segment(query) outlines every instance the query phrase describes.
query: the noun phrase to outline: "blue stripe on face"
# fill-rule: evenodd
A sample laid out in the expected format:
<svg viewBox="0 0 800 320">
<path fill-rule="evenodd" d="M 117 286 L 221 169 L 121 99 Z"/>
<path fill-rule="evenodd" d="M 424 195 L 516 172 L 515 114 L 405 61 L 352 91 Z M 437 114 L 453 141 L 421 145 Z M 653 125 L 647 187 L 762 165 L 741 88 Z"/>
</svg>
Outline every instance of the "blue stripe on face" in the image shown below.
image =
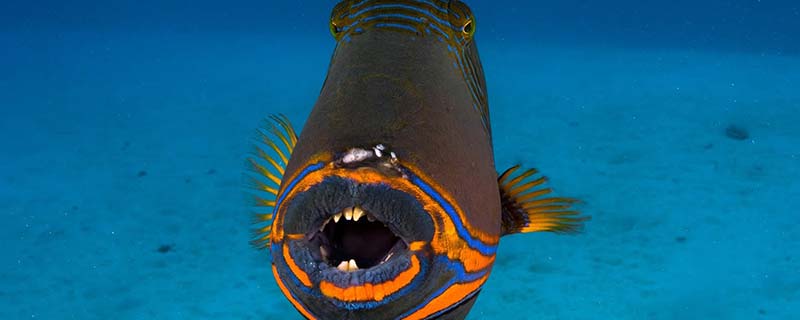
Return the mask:
<svg viewBox="0 0 800 320">
<path fill-rule="evenodd" d="M 438 11 L 443 14 L 448 14 L 448 10 L 447 9 L 442 7 L 438 4 L 433 1 L 427 0 L 416 0 L 416 2 L 420 3 L 427 4 L 433 7 Z M 373 0 L 363 0 L 350 6 L 350 8 L 354 8 L 359 7 L 368 2 Z M 343 18 L 346 14 L 342 14 L 339 18 Z"/>
<path fill-rule="evenodd" d="M 448 14 L 448 12 L 447 8 L 444 8 L 442 7 L 438 4 L 433 1 L 427 0 L 417 0 L 417 2 L 424 3 L 429 5 L 435 8 L 440 12 L 443 14 Z"/>
<path fill-rule="evenodd" d="M 403 29 L 413 32 L 417 32 L 418 30 L 411 26 L 397 23 L 378 23 L 374 25 L 377 27 L 391 27 Z"/>
<path fill-rule="evenodd" d="M 488 269 L 473 273 L 467 273 L 464 268 L 460 263 L 450 260 L 445 256 L 437 256 L 436 263 L 441 263 L 447 265 L 448 269 L 455 272 L 455 274 L 447 283 L 442 286 L 435 292 L 426 298 L 422 303 L 403 314 L 398 318 L 403 318 L 417 311 L 428 304 L 434 299 L 444 293 L 444 291 L 453 285 L 459 283 L 466 283 L 478 280 L 488 272 Z M 457 306 L 474 295 L 478 291 L 476 290 L 457 303 L 436 313 L 428 318 L 434 318 L 438 315 L 448 311 Z"/>
<path fill-rule="evenodd" d="M 474 70 L 470 73 L 467 72 L 467 67 L 466 63 L 471 63 L 471 61 L 467 59 L 466 51 L 458 57 L 457 62 L 457 68 L 461 71 L 464 78 L 470 91 L 471 96 L 473 100 L 473 106 L 474 110 L 480 113 L 481 111 L 480 107 L 478 102 L 482 100 L 478 97 L 485 97 L 482 90 L 477 82 L 478 81 L 475 77 Z M 481 121 L 484 126 L 488 131 L 489 125 L 486 121 L 485 117 L 481 116 Z"/>
<path fill-rule="evenodd" d="M 314 291 L 313 288 L 306 287 L 293 272 L 289 271 L 284 273 L 278 273 L 283 277 L 281 278 L 286 278 L 287 274 L 289 279 L 294 285 L 293 288 L 298 288 L 304 294 L 309 295 L 317 299 L 326 299 L 319 291 Z M 280 244 L 273 243 L 271 247 L 272 252 L 280 252 Z M 302 304 L 302 300 L 299 300 L 292 290 L 287 287 L 288 290 L 292 296 L 297 301 Z M 280 259 L 286 263 L 282 255 L 280 255 Z"/>
<path fill-rule="evenodd" d="M 475 77 L 475 71 L 473 66 L 469 65 L 473 63 L 469 58 L 466 51 L 458 52 L 448 44 L 448 50 L 456 56 L 456 60 L 453 65 L 460 71 L 468 86 L 473 102 L 473 109 L 480 113 L 479 103 L 484 96 L 477 79 Z M 485 117 L 481 116 L 482 123 L 487 130 L 489 127 L 485 120 Z M 467 71 L 469 67 L 472 71 Z"/>
<path fill-rule="evenodd" d="M 419 259 L 420 263 L 420 271 L 408 285 L 396 292 L 386 297 L 379 302 L 372 301 L 357 303 L 334 301 L 333 302 L 337 307 L 349 310 L 354 310 L 371 309 L 391 302 L 408 294 L 417 288 L 421 283 L 425 277 L 428 268 L 425 259 Z M 284 192 L 275 204 L 275 211 L 279 208 L 289 191 L 293 189 L 295 185 L 309 174 L 321 169 L 326 165 L 322 161 L 308 166 L 301 171 L 299 175 L 288 184 Z M 299 288 L 304 294 L 312 296 L 318 299 L 328 299 L 319 292 L 305 286 L 293 272 L 286 272 L 289 281 L 294 284 L 294 288 Z M 271 243 L 271 252 L 281 252 L 280 243 Z M 295 294 L 289 290 L 295 300 L 300 302 Z M 277 258 L 286 263 L 281 255 Z M 276 258 L 273 257 L 273 264 Z"/>
<path fill-rule="evenodd" d="M 440 33 L 440 34 L 444 36 L 444 38 L 449 40 L 450 38 L 450 37 L 444 30 L 440 29 L 437 25 L 433 24 L 429 24 L 429 26 L 430 28 L 435 30 Z"/>
<path fill-rule="evenodd" d="M 489 129 L 489 123 L 486 122 L 486 118 L 482 116 L 481 119 L 481 123 L 483 124 L 484 128 Z M 476 111 L 480 112 L 480 109 L 477 103 L 473 103 L 473 107 Z"/>
<path fill-rule="evenodd" d="M 487 98 L 479 78 L 483 75 L 477 71 L 474 64 L 480 62 L 471 60 L 468 48 L 471 37 L 462 36 L 462 25 L 455 25 L 449 21 L 453 18 L 461 20 L 468 13 L 450 9 L 450 1 L 422 0 L 414 0 L 378 3 L 372 0 L 362 0 L 349 6 L 349 10 L 359 10 L 353 13 L 344 10 L 337 18 L 342 19 L 347 17 L 352 20 L 349 25 L 343 27 L 346 36 L 341 39 L 346 43 L 350 40 L 348 31 L 362 23 L 373 21 L 383 18 L 390 18 L 404 20 L 408 20 L 407 25 L 405 21 L 377 22 L 374 26 L 380 28 L 391 28 L 414 32 L 422 32 L 426 34 L 438 33 L 438 40 L 451 46 L 459 46 L 451 51 L 456 61 L 455 66 L 460 72 L 465 81 L 474 102 L 473 109 L 481 114 L 482 124 L 486 131 L 490 132 L 490 125 L 487 120 L 488 115 L 486 110 Z M 395 13 L 386 13 L 370 12 L 377 10 L 382 10 Z M 412 11 L 414 13 L 397 13 L 396 10 Z"/>
<path fill-rule="evenodd" d="M 497 245 L 488 245 L 471 236 L 452 205 L 448 202 L 437 192 L 424 181 L 412 173 L 408 170 L 406 170 L 406 174 L 410 177 L 412 183 L 416 185 L 435 200 L 446 212 L 453 222 L 460 238 L 467 242 L 470 248 L 477 250 L 482 254 L 487 256 L 496 254 Z"/>
<path fill-rule="evenodd" d="M 410 20 L 418 24 L 422 24 L 426 22 L 425 18 L 398 13 L 386 13 L 382 14 L 372 15 L 355 22 L 347 27 L 347 28 L 351 27 L 360 23 L 367 22 L 383 18 L 393 18 Z M 446 39 L 450 39 L 450 36 L 443 30 L 436 25 L 432 23 L 428 23 L 428 27 L 437 31 L 441 35 L 445 37 Z"/>
<path fill-rule="evenodd" d="M 374 301 L 357 303 L 334 301 L 334 304 L 339 307 L 351 310 L 371 309 L 391 302 L 400 299 L 413 292 L 422 282 L 426 275 L 426 271 L 429 269 L 425 259 L 419 259 L 420 265 L 420 271 L 410 283 L 398 291 L 386 297 L 382 300 L 378 302 Z"/>
<path fill-rule="evenodd" d="M 401 4 L 380 4 L 367 7 L 355 13 L 349 15 L 349 18 L 353 19 L 364 14 L 369 11 L 373 10 L 386 9 L 396 9 L 394 8 L 404 9 L 417 12 L 426 17 L 431 18 L 436 21 L 440 24 L 445 25 L 450 25 L 450 23 L 433 14 L 429 11 L 413 6 Z"/>
<path fill-rule="evenodd" d="M 312 165 L 307 166 L 296 178 L 291 181 L 289 185 L 285 188 L 283 193 L 278 199 L 274 207 L 273 213 L 276 213 L 278 209 L 281 205 L 287 194 L 293 189 L 297 182 L 303 179 L 307 175 L 324 167 L 324 162 L 319 162 Z"/>
<path fill-rule="evenodd" d="M 486 245 L 470 236 L 451 204 L 444 200 L 442 196 L 421 179 L 409 171 L 405 170 L 411 181 L 443 207 L 455 224 L 459 234 L 471 247 L 486 255 L 496 253 L 496 246 Z M 474 273 L 466 272 L 461 262 L 448 259 L 447 256 L 437 256 L 433 264 L 444 266 L 444 270 L 453 271 L 453 276 L 447 282 L 413 310 L 409 310 L 404 317 L 418 310 L 440 295 L 448 288 L 454 284 L 476 281 L 485 275 L 489 270 L 488 268 Z M 351 302 L 332 301 L 337 307 L 348 310 L 361 310 L 372 309 L 387 304 L 411 294 L 422 284 L 430 268 L 426 259 L 420 259 L 420 271 L 408 285 L 393 294 L 386 297 L 380 301 L 371 301 L 355 303 Z M 291 272 L 280 273 L 285 281 L 289 281 L 293 286 L 304 294 L 319 299 L 328 299 L 317 290 L 305 286 L 295 274 Z M 284 200 L 286 196 L 295 185 L 309 174 L 323 168 L 325 164 L 321 161 L 303 169 L 297 177 L 290 182 L 276 204 L 277 209 Z M 280 252 L 281 243 L 271 243 L 271 252 Z M 437 315 L 448 311 L 461 304 L 459 303 L 448 309 L 437 311 Z M 294 300 L 302 303 L 294 292 L 288 290 Z M 462 301 L 471 298 L 477 290 L 461 300 Z M 279 255 L 277 259 L 283 261 L 283 257 Z"/>
<path fill-rule="evenodd" d="M 483 276 L 488 272 L 488 268 L 483 270 L 472 273 L 467 273 L 463 265 L 459 262 L 452 260 L 450 260 L 447 256 L 441 255 L 434 260 L 438 263 L 445 264 L 448 266 L 448 270 L 451 270 L 455 272 L 454 281 L 460 283 L 471 282 L 476 280 Z"/>
<path fill-rule="evenodd" d="M 419 259 L 420 263 L 420 271 L 410 283 L 398 291 L 386 297 L 380 301 L 354 302 L 346 302 L 335 300 L 330 301 L 339 308 L 350 310 L 361 310 L 372 309 L 389 303 L 404 297 L 414 291 L 422 282 L 426 275 L 428 267 L 425 259 Z M 329 299 L 317 290 L 304 286 L 295 274 L 291 272 L 286 272 L 289 276 L 289 280 L 293 283 L 295 288 L 299 288 L 304 294 L 309 295 L 317 299 L 324 300 Z M 273 244 L 271 248 L 274 252 L 281 249 L 279 244 Z M 296 296 L 293 294 L 291 295 L 298 301 Z M 463 266 L 461 269 L 463 274 Z"/>
<path fill-rule="evenodd" d="M 488 269 L 473 273 L 467 273 L 461 263 L 450 260 L 445 256 L 437 256 L 435 263 L 439 264 L 446 265 L 446 269 L 455 272 L 454 276 L 449 279 L 446 284 L 441 287 L 416 307 L 410 310 L 400 318 L 404 317 L 418 310 L 428 304 L 432 300 L 441 295 L 446 289 L 455 284 L 460 283 L 466 283 L 478 280 L 488 272 Z M 429 269 L 424 259 L 420 259 L 420 272 L 411 283 L 402 289 L 378 302 L 372 301 L 356 303 L 352 302 L 332 301 L 337 307 L 353 311 L 371 309 L 381 306 L 404 297 L 412 292 L 419 286 L 426 275 L 426 271 Z M 305 287 L 293 273 L 289 272 L 291 282 L 304 293 L 319 299 L 328 299 L 320 293 L 315 291 L 311 288 Z M 444 313 L 452 308 L 448 308 L 437 312 L 437 314 Z M 280 250 L 279 246 L 273 244 L 272 250 Z M 475 292 L 462 299 L 462 301 L 470 298 Z M 452 306 L 458 306 L 460 302 Z M 291 294 L 298 301 L 296 296 Z"/>
<path fill-rule="evenodd" d="M 372 15 L 362 19 L 358 22 L 367 22 L 383 18 L 394 18 L 410 20 L 417 22 L 422 22 L 423 20 L 422 18 L 398 13 L 384 13 L 382 14 Z"/>
<path fill-rule="evenodd" d="M 414 32 L 420 31 L 413 27 L 414 24 L 421 24 L 425 23 L 424 18 L 395 13 L 393 14 L 382 14 L 370 16 L 359 21 L 357 21 L 350 25 L 344 27 L 345 31 L 359 24 L 384 18 L 391 18 L 409 20 L 409 24 L 408 25 L 400 23 L 391 23 L 387 22 L 383 23 L 377 23 L 375 27 L 393 27 L 405 29 Z M 447 39 L 451 37 L 435 24 L 428 23 L 428 28 L 436 31 Z M 430 33 L 429 29 L 427 33 Z M 440 41 L 443 41 L 440 37 Z"/>
<path fill-rule="evenodd" d="M 290 279 L 296 288 L 300 288 L 303 293 L 311 295 L 318 297 L 322 295 L 318 294 L 314 294 L 309 288 L 305 287 L 293 272 L 289 272 L 285 273 L 288 274 Z M 306 307 L 296 294 L 287 286 L 287 291 L 292 297 L 293 300 Z M 271 252 L 279 252 L 280 248 L 280 244 L 274 243 L 270 247 Z M 283 274 L 277 273 L 282 276 L 281 278 L 285 280 Z M 310 312 L 307 308 L 306 311 Z M 280 260 L 283 260 L 282 256 Z M 274 258 L 273 261 L 274 264 Z"/>
<path fill-rule="evenodd" d="M 456 303 L 429 316 L 427 318 L 431 319 L 435 319 L 439 317 L 441 315 L 448 312 L 461 305 L 464 301 L 468 301 L 470 299 L 476 294 L 480 291 L 477 290 L 469 294 L 461 300 Z"/>
<path fill-rule="evenodd" d="M 381 4 L 365 8 L 353 14 L 349 15 L 349 18 L 353 19 L 366 14 L 366 17 L 359 20 L 356 20 L 349 25 L 342 28 L 346 31 L 359 24 L 383 18 L 393 18 L 410 20 L 409 24 L 417 24 L 424 25 L 429 29 L 437 31 L 440 35 L 449 40 L 451 36 L 435 23 L 445 26 L 449 26 L 451 24 L 426 10 L 409 5 L 397 4 Z M 385 9 L 394 9 L 392 8 L 404 9 L 420 13 L 420 16 L 416 16 L 399 13 L 385 13 L 370 15 L 367 13 L 372 10 Z M 418 30 L 410 26 L 400 26 L 399 23 L 380 23 L 375 26 L 379 27 L 384 26 L 395 27 L 417 32 Z M 431 18 L 437 23 L 429 22 Z"/>
</svg>

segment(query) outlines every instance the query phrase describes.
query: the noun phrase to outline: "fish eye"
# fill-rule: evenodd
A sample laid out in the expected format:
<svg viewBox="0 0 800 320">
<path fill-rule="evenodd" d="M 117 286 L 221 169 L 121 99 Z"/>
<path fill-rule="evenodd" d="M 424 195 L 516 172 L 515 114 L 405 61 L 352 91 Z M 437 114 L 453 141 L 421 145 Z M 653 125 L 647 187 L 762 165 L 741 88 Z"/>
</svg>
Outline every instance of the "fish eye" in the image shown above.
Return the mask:
<svg viewBox="0 0 800 320">
<path fill-rule="evenodd" d="M 463 25 L 462 29 L 462 33 L 467 36 L 470 37 L 474 34 L 475 30 L 475 26 L 474 19 L 470 19 Z"/>
<path fill-rule="evenodd" d="M 342 30 L 341 29 L 334 21 L 331 21 L 329 27 L 331 34 L 335 37 L 333 38 L 338 38 L 338 37 Z"/>
<path fill-rule="evenodd" d="M 450 1 L 449 8 L 450 13 L 449 17 L 453 32 L 462 40 L 466 42 L 469 42 L 476 31 L 475 18 L 471 10 L 464 2 L 455 0 L 457 1 Z"/>
</svg>

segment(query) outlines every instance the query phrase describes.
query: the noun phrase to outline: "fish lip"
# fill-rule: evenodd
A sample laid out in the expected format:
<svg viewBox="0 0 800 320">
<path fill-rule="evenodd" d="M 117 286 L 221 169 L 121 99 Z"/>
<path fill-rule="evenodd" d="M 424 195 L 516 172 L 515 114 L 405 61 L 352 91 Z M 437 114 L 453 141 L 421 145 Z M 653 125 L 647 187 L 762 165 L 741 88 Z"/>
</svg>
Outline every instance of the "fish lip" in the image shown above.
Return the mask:
<svg viewBox="0 0 800 320">
<path fill-rule="evenodd" d="M 362 208 L 378 221 L 383 223 L 398 237 L 404 241 L 406 245 L 419 241 L 430 242 L 433 237 L 434 227 L 433 219 L 420 203 L 412 196 L 402 191 L 392 188 L 386 183 L 361 184 L 348 179 L 336 176 L 328 176 L 319 183 L 300 193 L 288 203 L 283 222 L 283 228 L 286 234 L 303 234 L 308 236 L 317 231 L 336 214 L 341 212 L 346 208 L 358 206 Z"/>
<path fill-rule="evenodd" d="M 413 196 L 384 183 L 360 184 L 348 179 L 337 176 L 328 176 L 319 183 L 300 193 L 288 202 L 284 220 L 284 229 L 287 234 L 306 235 L 301 238 L 287 239 L 288 249 L 293 258 L 314 283 L 325 281 L 342 288 L 368 283 L 375 283 L 391 280 L 410 265 L 410 257 L 418 253 L 410 249 L 410 243 L 422 241 L 426 243 L 432 241 L 434 229 L 433 218 Z M 371 266 L 354 271 L 343 271 L 332 265 L 321 256 L 319 246 L 312 238 L 328 223 L 333 223 L 332 217 L 346 208 L 359 206 L 374 217 L 378 222 L 383 222 L 390 231 L 401 241 L 403 246 L 398 250 L 394 247 L 388 251 L 393 253 L 387 260 Z"/>
<path fill-rule="evenodd" d="M 342 271 L 324 261 L 322 261 L 318 258 L 313 246 L 305 240 L 296 240 L 288 241 L 289 250 L 299 266 L 307 273 L 312 283 L 319 285 L 323 281 L 332 284 L 337 287 L 344 288 L 362 285 L 368 283 L 382 283 L 393 279 L 400 273 L 409 268 L 412 256 L 419 253 L 406 249 L 397 253 L 385 262 L 369 268 L 348 272 Z"/>
</svg>

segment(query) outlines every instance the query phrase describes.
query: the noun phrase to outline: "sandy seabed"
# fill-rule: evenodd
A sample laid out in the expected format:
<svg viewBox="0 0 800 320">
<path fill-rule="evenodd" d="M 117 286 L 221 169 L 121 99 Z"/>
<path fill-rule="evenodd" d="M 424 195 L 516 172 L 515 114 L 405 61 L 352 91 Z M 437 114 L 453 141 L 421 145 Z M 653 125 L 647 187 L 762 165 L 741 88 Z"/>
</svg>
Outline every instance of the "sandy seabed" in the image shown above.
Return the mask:
<svg viewBox="0 0 800 320">
<path fill-rule="evenodd" d="M 8 34 L 0 35 L 11 49 L 0 54 L 0 130 L 0 214 L 3 222 L 0 228 L 0 319 L 286 319 L 297 314 L 273 282 L 267 253 L 248 246 L 250 218 L 243 186 L 244 160 L 261 117 L 284 112 L 300 129 L 319 92 L 333 44 L 327 39 L 298 38 L 278 40 L 251 35 L 199 37 L 169 34 L 121 35 L 71 32 L 51 35 L 46 39 Z M 793 319 L 800 311 L 800 226 L 797 211 L 800 199 L 800 57 L 671 49 L 520 45 L 494 41 L 480 44 L 489 86 L 496 158 L 499 171 L 518 162 L 542 170 L 559 194 L 583 199 L 582 210 L 592 217 L 583 234 L 572 236 L 541 234 L 511 236 L 502 240 L 494 270 L 469 319 Z M 746 131 L 747 137 L 725 134 L 731 125 Z"/>
</svg>

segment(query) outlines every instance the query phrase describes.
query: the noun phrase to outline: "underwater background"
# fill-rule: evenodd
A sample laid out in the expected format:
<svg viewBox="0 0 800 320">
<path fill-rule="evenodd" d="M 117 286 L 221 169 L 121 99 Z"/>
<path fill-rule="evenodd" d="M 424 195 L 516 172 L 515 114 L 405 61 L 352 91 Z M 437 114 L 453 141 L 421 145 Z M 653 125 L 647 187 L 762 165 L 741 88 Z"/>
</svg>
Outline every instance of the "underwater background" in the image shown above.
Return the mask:
<svg viewBox="0 0 800 320">
<path fill-rule="evenodd" d="M 495 1 L 469 1 L 477 18 L 476 35 L 488 83 L 497 167 L 500 171 L 516 163 L 536 167 L 549 177 L 558 194 L 583 199 L 582 211 L 592 216 L 582 234 L 571 236 L 540 234 L 503 237 L 494 271 L 468 319 L 800 319 L 800 37 L 800 1 L 686 1 Z M 0 243 L 0 319 L 299 319 L 271 276 L 267 252 L 253 249 L 243 174 L 256 129 L 269 114 L 284 113 L 300 129 L 319 93 L 334 46 L 327 22 L 335 1 L 116 1 L 3 1 L 0 5 Z"/>
</svg>

